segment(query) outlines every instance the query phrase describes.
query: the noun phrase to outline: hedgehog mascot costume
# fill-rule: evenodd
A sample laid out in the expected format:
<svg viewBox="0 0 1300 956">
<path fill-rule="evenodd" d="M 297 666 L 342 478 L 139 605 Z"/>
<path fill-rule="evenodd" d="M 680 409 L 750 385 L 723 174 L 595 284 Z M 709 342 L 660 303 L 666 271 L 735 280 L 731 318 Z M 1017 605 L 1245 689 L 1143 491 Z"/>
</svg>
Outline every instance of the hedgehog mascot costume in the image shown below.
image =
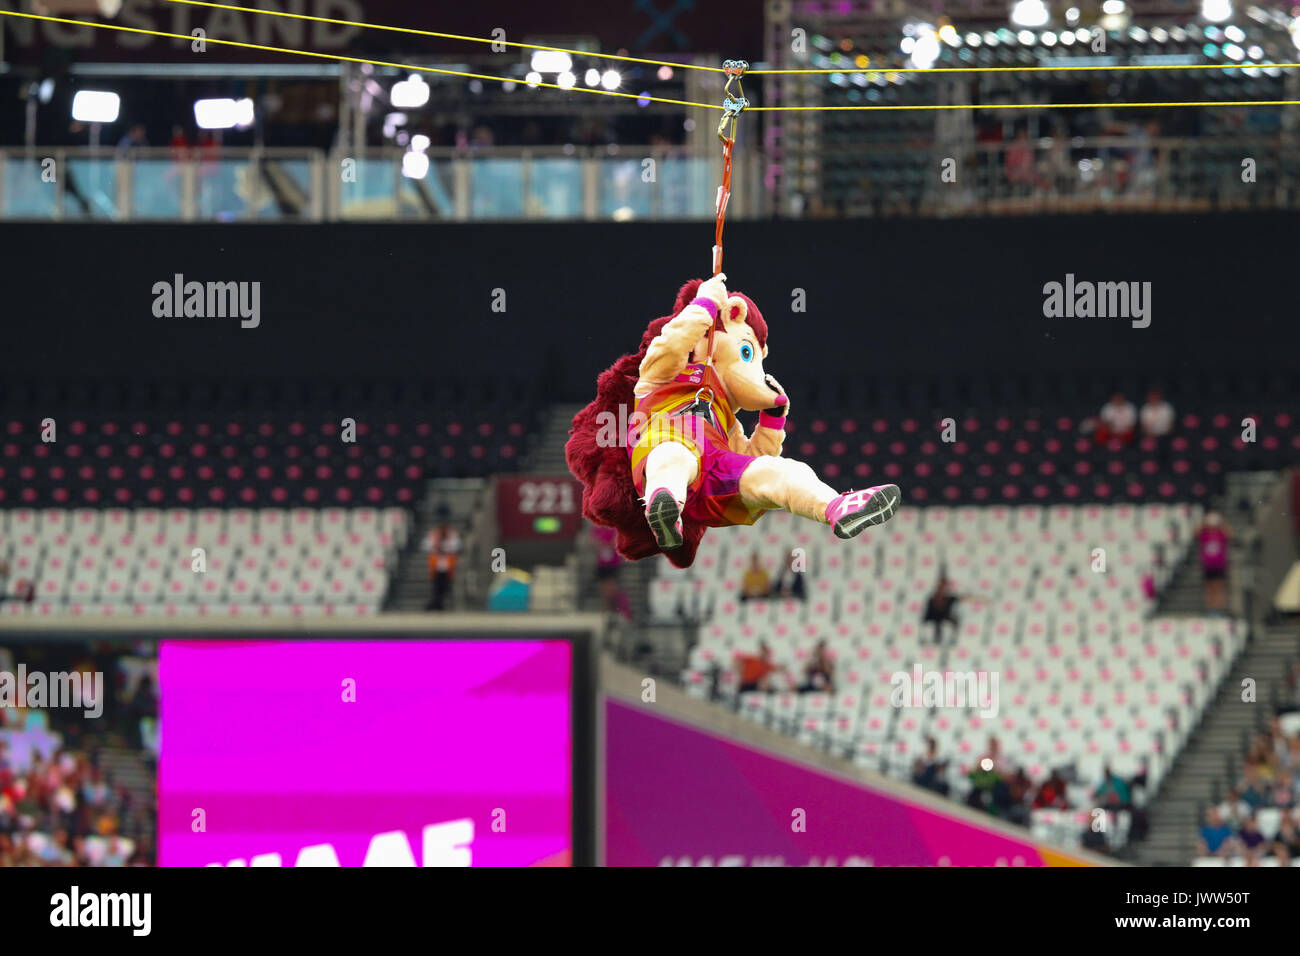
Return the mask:
<svg viewBox="0 0 1300 956">
<path fill-rule="evenodd" d="M 901 499 L 899 487 L 890 484 L 841 494 L 820 480 L 808 464 L 781 456 L 789 402 L 780 384 L 763 370 L 769 328 L 755 304 L 746 295 L 726 290 L 724 274 L 705 281 L 693 279 L 679 290 L 672 315 L 653 321 L 642 336 L 639 352 L 624 356 L 598 378 L 597 398 L 575 416 L 565 454 L 570 470 L 583 485 L 583 513 L 591 522 L 617 530 L 618 553 L 632 561 L 663 552 L 676 567 L 690 567 L 706 528 L 755 523 L 766 510 L 780 509 L 831 526 L 837 537 L 847 539 L 894 516 Z M 754 433 L 748 438 L 736 415 L 740 411 L 760 412 Z"/>
</svg>

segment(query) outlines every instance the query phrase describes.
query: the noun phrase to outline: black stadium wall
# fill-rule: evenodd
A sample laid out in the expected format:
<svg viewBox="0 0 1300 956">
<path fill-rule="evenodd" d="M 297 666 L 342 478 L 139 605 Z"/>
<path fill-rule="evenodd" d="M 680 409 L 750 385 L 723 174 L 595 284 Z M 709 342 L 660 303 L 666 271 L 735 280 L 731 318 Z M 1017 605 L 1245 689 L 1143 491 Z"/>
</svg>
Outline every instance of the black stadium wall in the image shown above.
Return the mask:
<svg viewBox="0 0 1300 956">
<path fill-rule="evenodd" d="M 647 322 L 669 310 L 679 282 L 707 270 L 712 242 L 711 222 L 600 224 L 0 224 L 0 254 L 5 278 L 0 373 L 5 404 L 21 404 L 51 384 L 227 382 L 503 381 L 558 400 L 589 398 L 597 372 L 637 342 Z M 725 269 L 731 285 L 756 299 L 771 328 L 768 370 L 785 383 L 798 407 L 799 391 L 846 381 L 846 394 L 872 397 L 881 381 L 905 396 L 911 383 L 984 382 L 971 395 L 1076 394 L 1089 399 L 1112 384 L 1172 383 L 1176 395 L 1210 386 L 1231 395 L 1263 388 L 1274 400 L 1292 396 L 1300 352 L 1295 214 L 734 222 L 727 228 Z M 257 327 L 243 328 L 239 317 L 158 317 L 155 302 L 179 274 L 184 282 L 259 283 Z M 1046 284 L 1056 282 L 1071 310 L 1085 283 L 1121 283 L 1135 296 L 1126 305 L 1111 286 L 1111 306 L 1127 307 L 1128 317 L 1045 316 Z"/>
</svg>

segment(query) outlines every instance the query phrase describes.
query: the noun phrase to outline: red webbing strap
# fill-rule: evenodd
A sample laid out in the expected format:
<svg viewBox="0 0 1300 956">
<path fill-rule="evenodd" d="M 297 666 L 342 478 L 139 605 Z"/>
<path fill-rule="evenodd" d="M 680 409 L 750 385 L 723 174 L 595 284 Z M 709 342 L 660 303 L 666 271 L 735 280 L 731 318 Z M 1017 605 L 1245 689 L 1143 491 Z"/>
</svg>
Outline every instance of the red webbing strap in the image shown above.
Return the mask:
<svg viewBox="0 0 1300 956">
<path fill-rule="evenodd" d="M 742 60 L 725 60 L 723 66 L 727 78 L 724 88 L 723 115 L 718 125 L 717 134 L 723 145 L 723 158 L 722 177 L 715 204 L 715 243 L 712 250 L 712 275 L 717 276 L 722 272 L 723 248 L 723 238 L 726 210 L 731 192 L 734 147 L 735 143 L 736 119 L 749 102 L 744 98 L 741 79 L 749 64 Z M 708 334 L 706 367 L 712 364 L 715 332 L 723 327 L 724 316 L 721 309 Z M 737 86 L 737 97 L 731 97 L 731 86 L 734 81 Z M 726 129 L 730 122 L 730 136 Z"/>
</svg>

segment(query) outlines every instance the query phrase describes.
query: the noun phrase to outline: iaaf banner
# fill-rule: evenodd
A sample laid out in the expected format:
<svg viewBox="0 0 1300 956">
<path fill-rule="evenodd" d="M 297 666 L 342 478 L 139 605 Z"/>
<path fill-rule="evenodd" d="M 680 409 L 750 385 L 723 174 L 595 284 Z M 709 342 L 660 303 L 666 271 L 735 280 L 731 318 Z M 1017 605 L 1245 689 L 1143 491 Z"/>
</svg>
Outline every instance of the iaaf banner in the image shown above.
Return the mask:
<svg viewBox="0 0 1300 956">
<path fill-rule="evenodd" d="M 937 811 L 854 781 L 773 755 L 656 714 L 647 709 L 607 698 L 605 708 L 605 865 L 614 866 L 738 865 L 745 866 L 1020 866 L 1083 865 L 1083 861 L 1034 845 L 1027 832 L 1023 839 Z"/>
<path fill-rule="evenodd" d="M 64 19 L 112 24 L 134 29 L 191 37 L 198 28 L 210 39 L 360 57 L 384 51 L 476 57 L 494 51 L 486 44 L 365 29 L 332 20 L 416 29 L 455 35 L 557 45 L 556 40 L 595 38 L 600 52 L 659 53 L 686 51 L 761 58 L 764 15 L 761 0 L 647 0 L 617 5 L 541 4 L 528 0 L 498 0 L 491 4 L 421 4 L 390 0 L 247 0 L 227 5 L 317 17 L 315 21 L 157 0 L 125 0 L 115 18 L 81 13 L 58 14 Z M 288 55 L 215 44 L 197 53 L 189 40 L 4 16 L 6 60 L 23 65 L 39 63 L 54 50 L 68 50 L 79 61 L 191 61 L 200 56 L 222 61 L 294 61 Z M 0 0 L 0 9 L 28 10 L 23 0 Z M 528 55 L 512 46 L 499 54 L 512 62 Z M 301 62 L 326 62 L 302 57 Z"/>
</svg>

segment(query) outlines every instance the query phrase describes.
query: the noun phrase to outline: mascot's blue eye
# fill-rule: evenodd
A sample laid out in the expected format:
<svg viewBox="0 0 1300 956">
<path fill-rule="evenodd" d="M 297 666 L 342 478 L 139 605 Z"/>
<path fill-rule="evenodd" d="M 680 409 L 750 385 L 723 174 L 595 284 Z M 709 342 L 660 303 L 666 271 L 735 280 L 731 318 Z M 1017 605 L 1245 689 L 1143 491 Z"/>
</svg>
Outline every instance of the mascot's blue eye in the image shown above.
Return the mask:
<svg viewBox="0 0 1300 956">
<path fill-rule="evenodd" d="M 743 343 L 740 348 L 740 356 L 741 360 L 747 363 L 752 361 L 754 354 L 753 347 L 748 343 Z"/>
</svg>

